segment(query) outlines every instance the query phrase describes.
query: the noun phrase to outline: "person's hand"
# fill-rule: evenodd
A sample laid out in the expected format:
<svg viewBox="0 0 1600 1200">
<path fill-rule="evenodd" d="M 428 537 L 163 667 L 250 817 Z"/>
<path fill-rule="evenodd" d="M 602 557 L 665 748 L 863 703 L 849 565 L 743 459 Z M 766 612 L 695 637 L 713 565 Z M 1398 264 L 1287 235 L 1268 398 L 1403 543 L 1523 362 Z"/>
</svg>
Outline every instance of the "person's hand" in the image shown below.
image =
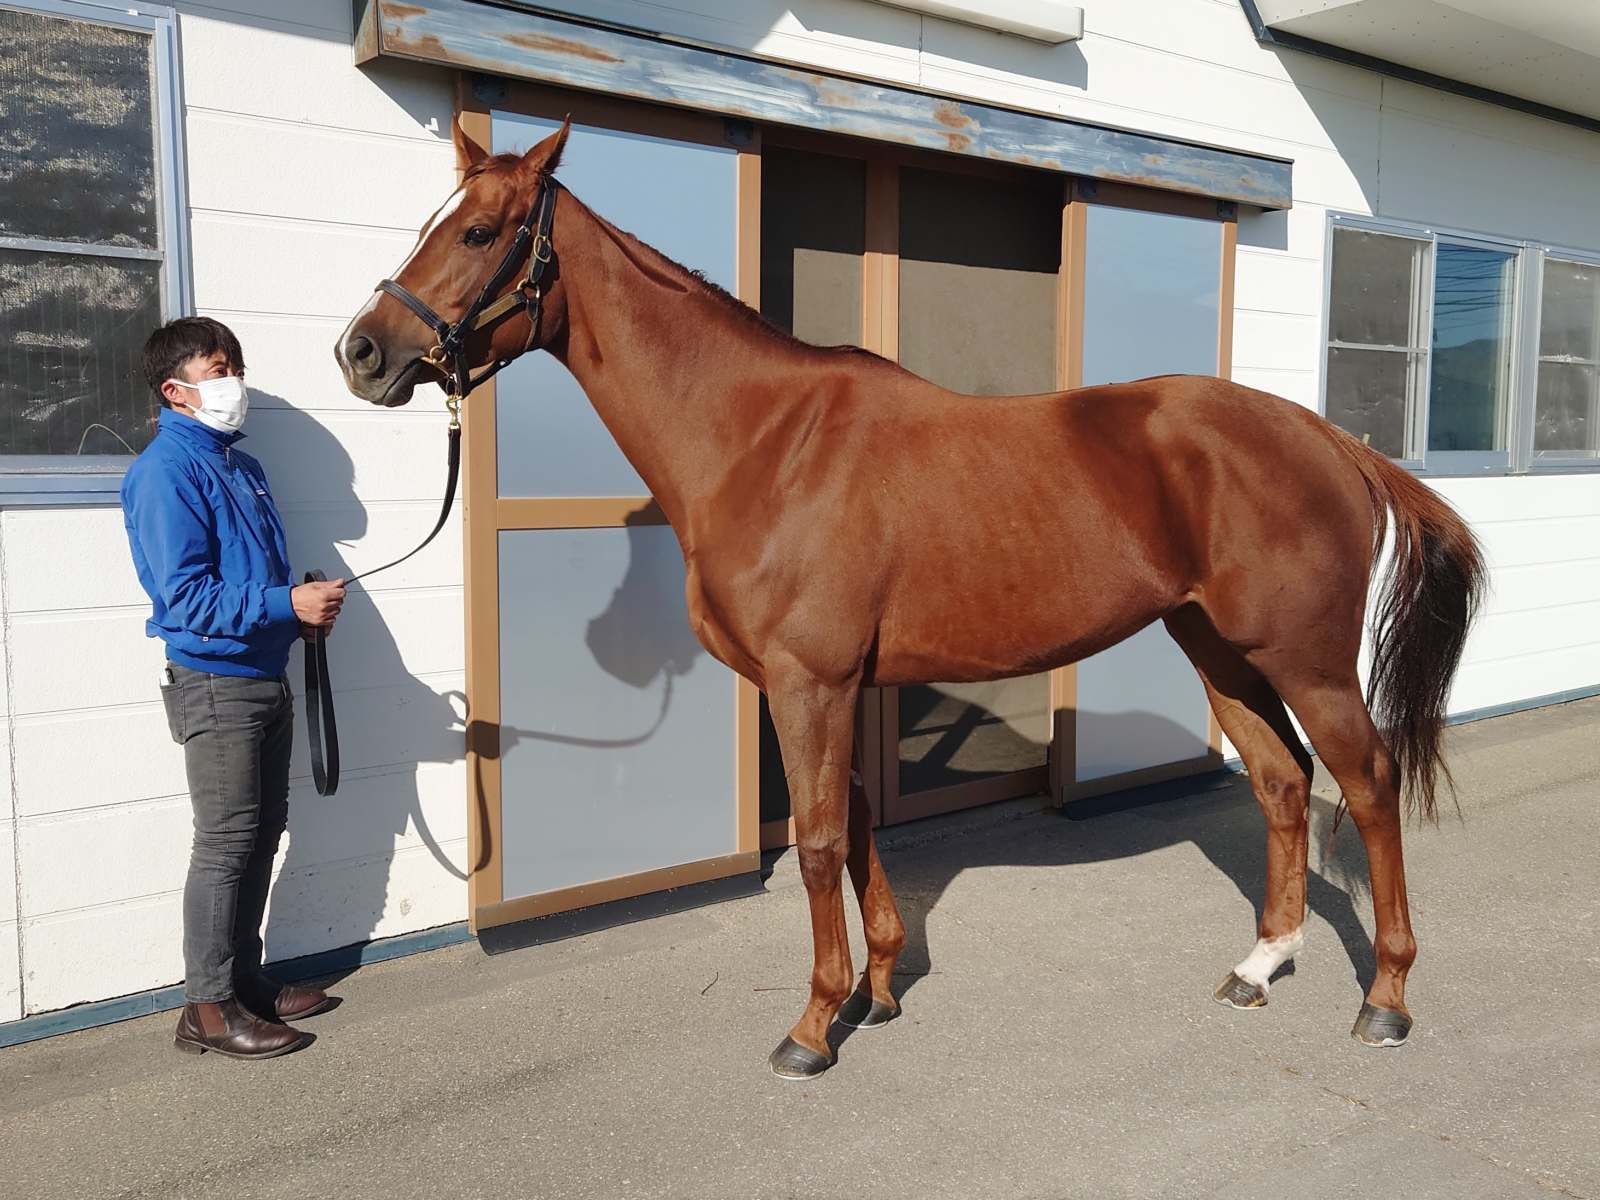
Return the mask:
<svg viewBox="0 0 1600 1200">
<path fill-rule="evenodd" d="M 331 632 L 334 622 L 330 621 L 327 625 L 319 626 L 302 622 L 301 627 L 301 637 L 308 642 L 314 641 L 319 632 L 325 639 Z"/>
<path fill-rule="evenodd" d="M 303 625 L 328 626 L 332 624 L 340 612 L 346 594 L 343 579 L 330 581 L 305 583 L 294 587 L 291 592 L 291 602 L 294 610 Z"/>
</svg>

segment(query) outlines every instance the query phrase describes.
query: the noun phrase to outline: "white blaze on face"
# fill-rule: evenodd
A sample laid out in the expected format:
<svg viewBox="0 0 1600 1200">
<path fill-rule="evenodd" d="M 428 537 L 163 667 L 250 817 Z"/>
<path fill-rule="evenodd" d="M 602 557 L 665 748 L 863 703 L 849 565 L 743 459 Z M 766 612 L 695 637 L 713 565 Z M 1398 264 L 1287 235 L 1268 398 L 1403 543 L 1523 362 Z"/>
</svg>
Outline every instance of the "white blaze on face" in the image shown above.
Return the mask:
<svg viewBox="0 0 1600 1200">
<path fill-rule="evenodd" d="M 465 187 L 457 189 L 425 224 L 412 251 L 389 278 L 397 278 L 406 270 L 436 228 L 458 209 L 464 200 Z M 337 342 L 336 347 L 343 367 L 347 365 L 344 359 L 344 348 L 354 325 L 372 312 L 383 294 L 375 290 L 364 305 L 353 317 Z"/>
<path fill-rule="evenodd" d="M 1293 933 L 1276 938 L 1260 939 L 1248 957 L 1234 969 L 1234 974 L 1244 981 L 1257 985 L 1266 990 L 1270 976 L 1285 962 L 1292 958 L 1303 948 L 1303 929 L 1296 929 Z"/>
</svg>

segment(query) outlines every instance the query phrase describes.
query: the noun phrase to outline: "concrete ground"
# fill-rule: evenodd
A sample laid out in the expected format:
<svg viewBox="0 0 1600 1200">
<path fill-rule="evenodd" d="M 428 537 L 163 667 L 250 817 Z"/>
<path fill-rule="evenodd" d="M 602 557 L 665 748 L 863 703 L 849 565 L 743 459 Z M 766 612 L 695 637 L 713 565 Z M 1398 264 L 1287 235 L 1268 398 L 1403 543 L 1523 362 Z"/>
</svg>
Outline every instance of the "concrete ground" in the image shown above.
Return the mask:
<svg viewBox="0 0 1600 1200">
<path fill-rule="evenodd" d="M 814 1083 L 783 1083 L 764 1062 L 802 1006 L 809 969 L 806 905 L 791 858 L 780 859 L 764 895 L 492 958 L 472 944 L 367 968 L 337 983 L 344 1006 L 309 1023 L 319 1040 L 305 1052 L 262 1065 L 177 1055 L 168 1014 L 0 1051 L 0 1197 L 107 1197 L 729 1197 L 1316 1197 L 1600 1197 L 1600 738 L 1600 700 L 1492 720 L 1452 731 L 1449 748 L 1465 817 L 1408 837 L 1413 917 L 1421 951 L 1408 994 L 1418 1027 L 1402 1050 L 1365 1050 L 1348 1036 L 1371 962 L 1364 855 L 1347 821 L 1330 857 L 1322 852 L 1336 792 L 1318 778 L 1307 949 L 1261 1011 L 1241 1014 L 1212 1004 L 1210 990 L 1251 945 L 1262 874 L 1263 826 L 1242 780 L 1064 817 L 1025 803 L 895 831 L 884 858 L 911 928 L 901 1021 L 843 1042 L 836 1067 Z"/>
</svg>

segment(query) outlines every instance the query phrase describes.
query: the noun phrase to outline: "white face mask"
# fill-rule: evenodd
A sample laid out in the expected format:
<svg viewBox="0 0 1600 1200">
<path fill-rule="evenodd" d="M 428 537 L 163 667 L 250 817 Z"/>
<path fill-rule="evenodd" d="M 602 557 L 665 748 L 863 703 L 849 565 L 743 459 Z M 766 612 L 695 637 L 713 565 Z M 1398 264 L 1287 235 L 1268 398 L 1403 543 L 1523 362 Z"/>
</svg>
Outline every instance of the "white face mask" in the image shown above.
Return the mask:
<svg viewBox="0 0 1600 1200">
<path fill-rule="evenodd" d="M 168 379 L 172 384 L 198 392 L 200 405 L 190 407 L 193 416 L 207 426 L 224 433 L 235 432 L 243 425 L 248 409 L 248 394 L 242 377 L 232 375 L 202 380 L 198 385 L 175 379 Z"/>
</svg>

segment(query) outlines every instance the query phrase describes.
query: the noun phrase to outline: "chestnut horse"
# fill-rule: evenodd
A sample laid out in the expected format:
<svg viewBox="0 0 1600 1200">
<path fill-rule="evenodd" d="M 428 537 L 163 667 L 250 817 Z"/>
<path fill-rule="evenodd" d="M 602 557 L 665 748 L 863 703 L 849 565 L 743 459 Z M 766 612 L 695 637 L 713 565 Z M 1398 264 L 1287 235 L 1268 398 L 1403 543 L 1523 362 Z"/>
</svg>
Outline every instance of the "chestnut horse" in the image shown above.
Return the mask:
<svg viewBox="0 0 1600 1200">
<path fill-rule="evenodd" d="M 554 180 L 567 127 L 520 157 L 463 149 L 464 183 L 428 223 L 395 279 L 409 299 L 381 290 L 354 318 L 335 350 L 351 392 L 378 405 L 404 405 L 418 381 L 447 382 L 441 340 L 461 347 L 466 366 L 502 363 L 534 349 L 549 350 L 575 377 L 670 522 L 685 555 L 689 620 L 704 649 L 767 693 L 792 791 L 798 855 L 814 933 L 814 968 L 807 1008 L 769 1060 L 780 1076 L 810 1078 L 830 1066 L 829 1025 L 879 1026 L 899 1012 L 890 979 L 905 931 L 874 846 L 867 800 L 852 764 L 856 699 L 862 687 L 990 680 L 1031 674 L 1084 659 L 1160 619 L 1198 671 L 1219 723 L 1241 754 L 1268 827 L 1266 895 L 1254 950 L 1226 977 L 1215 998 L 1241 1008 L 1266 1004 L 1269 977 L 1302 946 L 1311 761 L 1284 708 L 1292 709 L 1341 790 L 1368 852 L 1376 923 L 1375 974 L 1352 1033 L 1367 1045 L 1400 1045 L 1412 1025 L 1403 990 L 1415 953 L 1402 860 L 1401 794 L 1433 819 L 1444 704 L 1485 576 L 1476 541 L 1450 507 L 1408 473 L 1300 405 L 1212 377 L 1173 376 L 1008 399 L 954 394 L 864 350 L 810 347 L 776 330 L 739 302 L 593 212 Z M 1391 527 L 1392 559 L 1376 604 L 1369 707 L 1357 675 L 1370 580 Z M 859 901 L 869 956 L 854 989 L 840 884 L 846 868 Z M 522 233 L 549 202 L 549 262 L 533 272 Z M 519 300 L 501 259 L 541 276 Z M 478 329 L 469 321 L 492 291 L 507 298 Z"/>
</svg>

